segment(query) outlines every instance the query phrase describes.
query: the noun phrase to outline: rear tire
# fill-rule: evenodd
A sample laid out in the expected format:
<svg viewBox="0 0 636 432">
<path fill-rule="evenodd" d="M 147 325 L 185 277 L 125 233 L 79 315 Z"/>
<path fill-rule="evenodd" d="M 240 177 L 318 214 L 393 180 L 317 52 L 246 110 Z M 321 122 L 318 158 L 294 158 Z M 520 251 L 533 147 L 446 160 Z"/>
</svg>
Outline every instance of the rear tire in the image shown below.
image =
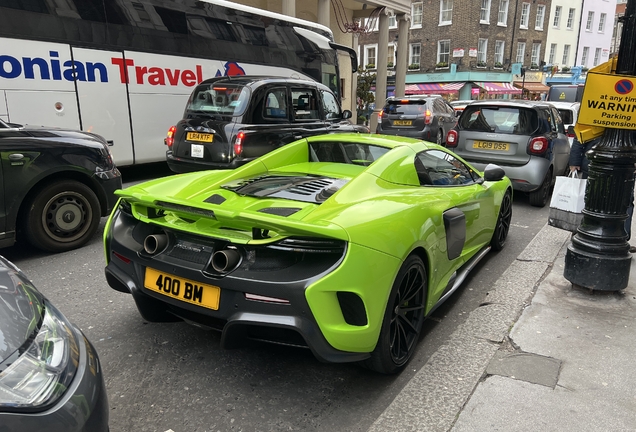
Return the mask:
<svg viewBox="0 0 636 432">
<path fill-rule="evenodd" d="M 438 130 L 436 137 L 436 143 L 439 145 L 443 145 L 443 139 L 444 141 L 443 132 L 442 130 Z"/>
<path fill-rule="evenodd" d="M 399 271 L 394 282 L 387 304 L 377 344 L 369 359 L 362 362 L 362 366 L 383 374 L 393 374 L 402 370 L 411 358 L 419 339 L 421 330 L 425 316 L 425 305 L 428 285 L 426 269 L 421 259 L 415 255 L 411 255 L 405 261 Z"/>
<path fill-rule="evenodd" d="M 98 228 L 101 216 L 101 210 L 98 198 L 89 187 L 75 180 L 61 180 L 44 187 L 30 200 L 25 213 L 24 231 L 28 242 L 40 249 L 51 252 L 61 252 L 71 250 L 82 246 L 90 240 Z"/>
<path fill-rule="evenodd" d="M 547 203 L 549 198 L 552 182 L 552 169 L 550 168 L 545 177 L 542 184 L 536 191 L 530 192 L 529 197 L 529 201 L 532 206 L 540 207 L 544 207 Z"/>
<path fill-rule="evenodd" d="M 512 213 L 512 195 L 509 189 L 507 190 L 502 200 L 496 226 L 491 241 L 491 246 L 493 250 L 498 251 L 502 250 L 504 248 L 510 226 Z"/>
</svg>

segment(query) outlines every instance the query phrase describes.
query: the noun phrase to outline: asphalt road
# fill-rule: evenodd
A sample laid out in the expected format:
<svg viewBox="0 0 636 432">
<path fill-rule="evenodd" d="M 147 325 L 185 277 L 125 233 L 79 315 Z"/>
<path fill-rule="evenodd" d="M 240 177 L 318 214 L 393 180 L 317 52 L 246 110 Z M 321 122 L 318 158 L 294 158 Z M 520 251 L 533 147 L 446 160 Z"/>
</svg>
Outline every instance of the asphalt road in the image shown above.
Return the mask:
<svg viewBox="0 0 636 432">
<path fill-rule="evenodd" d="M 110 427 L 112 432 L 174 431 L 179 432 L 210 431 L 366 431 L 414 374 L 473 309 L 479 306 L 486 292 L 547 221 L 548 208 L 538 209 L 529 205 L 527 197 L 517 193 L 513 205 L 513 220 L 508 243 L 502 252 L 489 254 L 470 275 L 459 290 L 425 322 L 423 336 L 415 356 L 407 369 L 399 376 L 381 376 L 351 364 L 325 364 L 317 362 L 309 351 L 256 343 L 244 349 L 220 350 L 219 334 L 182 323 L 154 324 L 145 322 L 138 313 L 131 296 L 112 290 L 106 283 L 103 270 L 105 264 L 101 239 L 102 228 L 88 245 L 78 250 L 54 255 L 21 246 L 4 249 L 0 253 L 20 267 L 34 283 L 68 318 L 79 326 L 94 344 L 102 362 L 110 403 Z M 167 174 L 165 166 L 161 164 L 143 169 L 135 168 L 124 172 L 125 184 Z"/>
</svg>

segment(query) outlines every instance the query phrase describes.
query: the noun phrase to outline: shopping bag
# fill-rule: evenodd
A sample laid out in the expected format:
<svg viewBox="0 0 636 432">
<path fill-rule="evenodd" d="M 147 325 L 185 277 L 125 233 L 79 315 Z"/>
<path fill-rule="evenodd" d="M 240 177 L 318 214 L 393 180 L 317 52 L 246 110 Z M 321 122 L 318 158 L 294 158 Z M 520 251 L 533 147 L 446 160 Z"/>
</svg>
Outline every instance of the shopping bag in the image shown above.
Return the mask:
<svg viewBox="0 0 636 432">
<path fill-rule="evenodd" d="M 548 224 L 555 227 L 569 231 L 576 232 L 582 220 L 583 216 L 581 212 L 585 205 L 584 197 L 585 199 L 586 180 L 579 178 L 575 170 L 567 176 L 557 176 L 550 204 Z"/>
</svg>

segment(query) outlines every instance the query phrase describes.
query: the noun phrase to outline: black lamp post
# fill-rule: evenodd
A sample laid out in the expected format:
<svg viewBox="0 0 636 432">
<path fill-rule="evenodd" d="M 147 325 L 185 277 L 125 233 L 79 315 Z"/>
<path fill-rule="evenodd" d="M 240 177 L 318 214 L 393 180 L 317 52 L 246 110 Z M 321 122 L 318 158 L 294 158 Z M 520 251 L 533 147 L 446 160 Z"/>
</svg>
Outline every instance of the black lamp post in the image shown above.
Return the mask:
<svg viewBox="0 0 636 432">
<path fill-rule="evenodd" d="M 631 259 L 627 234 L 624 228 L 628 208 L 633 199 L 634 175 L 636 159 L 636 139 L 632 130 L 607 128 L 596 146 L 586 154 L 590 162 L 589 174 L 585 195 L 585 207 L 583 211 L 583 220 L 566 251 L 564 277 L 573 284 L 594 290 L 615 291 L 626 288 L 629 278 Z M 623 31 L 618 56 L 616 73 L 623 75 L 636 75 L 636 1 L 628 0 L 624 17 Z"/>
</svg>

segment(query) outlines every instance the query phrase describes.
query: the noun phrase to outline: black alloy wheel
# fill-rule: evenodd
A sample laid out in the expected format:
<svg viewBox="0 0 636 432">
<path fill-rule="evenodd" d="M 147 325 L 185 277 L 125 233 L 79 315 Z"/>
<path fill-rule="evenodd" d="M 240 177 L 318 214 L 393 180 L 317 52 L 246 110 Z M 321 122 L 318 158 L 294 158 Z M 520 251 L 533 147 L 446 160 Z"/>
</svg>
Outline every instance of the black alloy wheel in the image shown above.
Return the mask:
<svg viewBox="0 0 636 432">
<path fill-rule="evenodd" d="M 512 214 L 512 195 L 509 189 L 505 194 L 502 200 L 498 217 L 491 241 L 491 246 L 493 250 L 498 251 L 502 250 L 504 248 L 510 226 Z"/>
<path fill-rule="evenodd" d="M 552 168 L 550 168 L 547 173 L 540 187 L 536 190 L 529 193 L 529 201 L 532 206 L 539 207 L 544 207 L 548 202 L 549 197 L 552 184 Z"/>
<path fill-rule="evenodd" d="M 363 366 L 384 374 L 392 374 L 401 371 L 411 358 L 417 344 L 425 317 L 425 304 L 428 283 L 426 269 L 421 259 L 415 255 L 410 255 L 402 266 L 394 282 L 385 313 L 378 342 L 369 359 L 363 362 Z"/>
<path fill-rule="evenodd" d="M 442 130 L 438 130 L 436 137 L 436 142 L 438 145 L 442 145 L 443 143 L 443 132 Z"/>
</svg>

